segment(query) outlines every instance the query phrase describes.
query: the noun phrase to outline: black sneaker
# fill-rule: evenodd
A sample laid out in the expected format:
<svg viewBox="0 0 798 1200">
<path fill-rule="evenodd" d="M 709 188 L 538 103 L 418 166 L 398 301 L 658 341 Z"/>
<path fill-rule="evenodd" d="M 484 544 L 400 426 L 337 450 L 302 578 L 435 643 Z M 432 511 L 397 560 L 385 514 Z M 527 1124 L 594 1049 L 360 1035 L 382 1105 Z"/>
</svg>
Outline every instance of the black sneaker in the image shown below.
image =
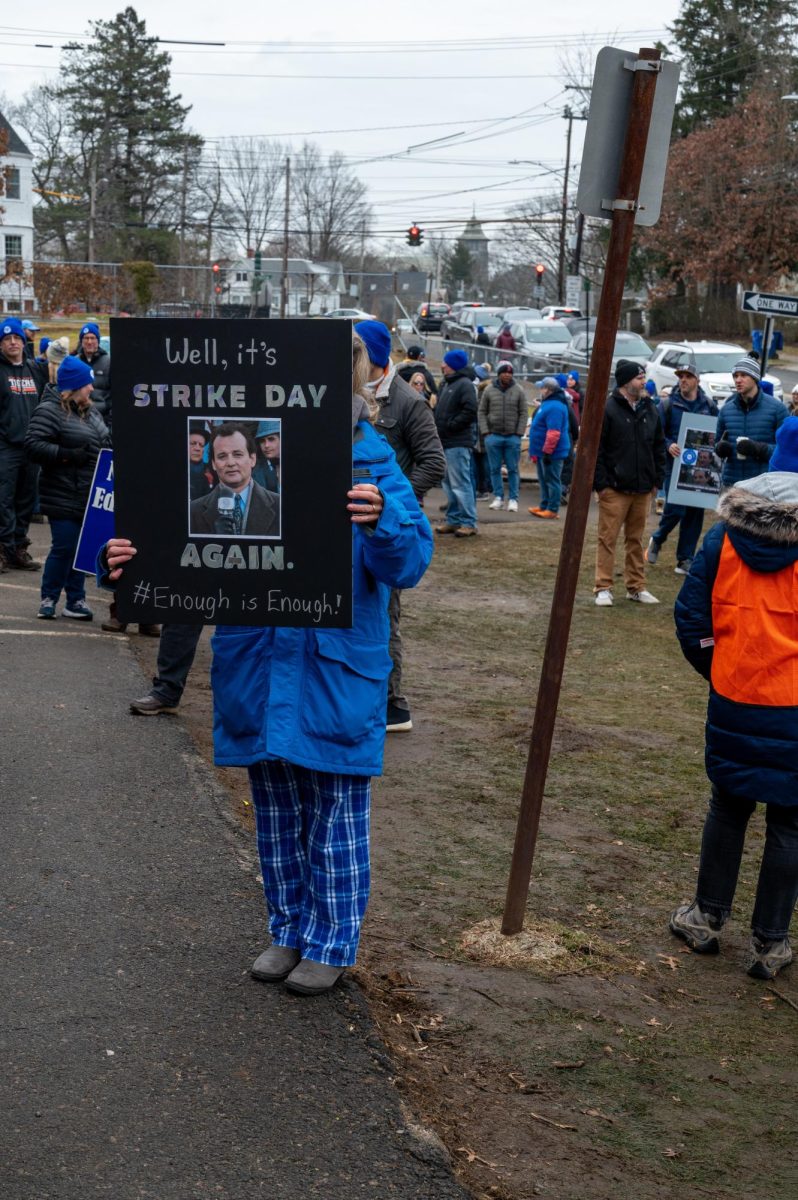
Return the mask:
<svg viewBox="0 0 798 1200">
<path fill-rule="evenodd" d="M 387 707 L 386 718 L 386 732 L 400 732 L 409 731 L 413 729 L 411 715 L 409 709 L 400 708 L 389 702 Z"/>
<path fill-rule="evenodd" d="M 130 713 L 137 715 L 144 715 L 173 714 L 177 712 L 178 704 L 171 704 L 154 693 L 151 693 L 138 700 L 135 700 L 130 703 Z"/>
</svg>

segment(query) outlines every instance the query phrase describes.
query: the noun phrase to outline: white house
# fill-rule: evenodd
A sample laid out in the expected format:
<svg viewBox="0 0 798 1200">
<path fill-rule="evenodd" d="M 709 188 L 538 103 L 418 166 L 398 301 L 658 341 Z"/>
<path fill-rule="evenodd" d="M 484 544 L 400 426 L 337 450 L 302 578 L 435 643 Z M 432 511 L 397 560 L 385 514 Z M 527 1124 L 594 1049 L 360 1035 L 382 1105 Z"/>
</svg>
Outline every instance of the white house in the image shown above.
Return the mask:
<svg viewBox="0 0 798 1200">
<path fill-rule="evenodd" d="M 0 112 L 0 129 L 6 134 L 8 141 L 7 153 L 0 159 L 0 167 L 4 173 L 4 186 L 0 201 L 3 210 L 0 214 L 0 313 L 29 313 L 36 310 L 32 279 L 33 249 L 33 213 L 32 174 L 33 156 L 19 136 Z"/>
<path fill-rule="evenodd" d="M 288 288 L 287 316 L 318 315 L 340 306 L 346 287 L 341 263 L 316 263 L 303 259 L 289 258 L 287 266 Z M 223 269 L 221 303 L 239 306 L 251 305 L 256 273 L 256 259 L 249 257 L 228 263 Z M 281 258 L 263 258 L 260 265 L 260 285 L 258 293 L 258 306 L 270 306 L 274 317 L 279 313 L 283 267 Z"/>
</svg>

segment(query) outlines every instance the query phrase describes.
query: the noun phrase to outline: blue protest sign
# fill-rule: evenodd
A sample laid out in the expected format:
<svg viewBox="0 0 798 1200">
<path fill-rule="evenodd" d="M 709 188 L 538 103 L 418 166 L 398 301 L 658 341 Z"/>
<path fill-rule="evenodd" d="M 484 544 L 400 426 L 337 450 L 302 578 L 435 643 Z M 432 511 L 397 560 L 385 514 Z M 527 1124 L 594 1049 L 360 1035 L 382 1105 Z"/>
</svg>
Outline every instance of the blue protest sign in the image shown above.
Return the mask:
<svg viewBox="0 0 798 1200">
<path fill-rule="evenodd" d="M 106 541 L 114 535 L 114 475 L 113 452 L 109 449 L 102 449 L 100 453 L 96 465 L 75 557 L 74 569 L 91 575 L 95 574 L 97 554 Z"/>
</svg>

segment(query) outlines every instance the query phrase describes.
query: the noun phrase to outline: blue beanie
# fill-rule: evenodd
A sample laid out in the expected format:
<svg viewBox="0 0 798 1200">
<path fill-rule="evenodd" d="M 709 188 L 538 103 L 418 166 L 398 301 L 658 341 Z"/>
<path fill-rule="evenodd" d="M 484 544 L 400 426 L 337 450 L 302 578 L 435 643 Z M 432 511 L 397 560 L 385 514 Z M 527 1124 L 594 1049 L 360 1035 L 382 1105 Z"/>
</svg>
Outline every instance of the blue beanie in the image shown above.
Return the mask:
<svg viewBox="0 0 798 1200">
<path fill-rule="evenodd" d="M 762 392 L 771 396 L 774 396 L 774 390 L 772 382 L 764 379 L 760 383 L 760 388 Z"/>
<path fill-rule="evenodd" d="M 51 339 L 47 336 L 43 336 L 40 340 L 39 347 L 39 354 L 43 356 L 47 348 L 50 343 Z"/>
<path fill-rule="evenodd" d="M 24 341 L 25 339 L 25 331 L 20 320 L 14 317 L 5 317 L 0 326 L 0 341 L 5 336 L 13 334 L 19 337 Z"/>
<path fill-rule="evenodd" d="M 791 416 L 783 421 L 776 434 L 776 448 L 770 460 L 769 471 L 793 472 L 798 473 L 798 416 Z"/>
<path fill-rule="evenodd" d="M 454 349 L 446 353 L 443 358 L 444 363 L 455 371 L 463 370 L 468 364 L 468 354 L 463 349 Z"/>
<path fill-rule="evenodd" d="M 567 375 L 564 373 L 558 373 L 554 375 L 554 377 L 558 383 L 561 388 L 565 388 L 567 384 Z"/>
<path fill-rule="evenodd" d="M 98 341 L 100 340 L 100 332 L 99 325 L 94 322 L 87 322 L 81 329 L 79 335 L 79 344 L 82 340 L 84 335 L 88 333 L 94 334 Z"/>
<path fill-rule="evenodd" d="M 57 385 L 60 391 L 76 391 L 94 382 L 94 372 L 84 361 L 70 354 L 62 361 L 57 371 Z"/>
<path fill-rule="evenodd" d="M 281 423 L 279 419 L 266 419 L 259 422 L 255 436 L 256 441 L 270 435 L 280 434 L 281 430 Z"/>
<path fill-rule="evenodd" d="M 354 329 L 366 346 L 371 364 L 383 368 L 387 366 L 390 360 L 391 342 L 391 333 L 384 323 L 374 320 L 364 320 L 355 324 Z"/>
<path fill-rule="evenodd" d="M 574 369 L 567 374 L 574 379 L 577 384 L 579 383 L 580 377 L 578 370 Z"/>
<path fill-rule="evenodd" d="M 651 397 L 655 396 L 657 392 L 656 383 L 652 380 L 647 380 L 645 385 L 645 389 Z"/>
</svg>

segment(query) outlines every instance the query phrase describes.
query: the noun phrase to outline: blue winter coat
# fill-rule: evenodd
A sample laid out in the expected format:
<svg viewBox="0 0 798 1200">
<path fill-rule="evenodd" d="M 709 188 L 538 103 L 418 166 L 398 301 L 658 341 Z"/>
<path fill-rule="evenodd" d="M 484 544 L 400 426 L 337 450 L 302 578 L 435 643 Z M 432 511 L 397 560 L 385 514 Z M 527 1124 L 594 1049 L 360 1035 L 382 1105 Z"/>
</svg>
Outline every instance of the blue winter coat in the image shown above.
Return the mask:
<svg viewBox="0 0 798 1200">
<path fill-rule="evenodd" d="M 788 806 L 798 805 L 798 706 L 742 703 L 717 693 L 711 679 L 714 641 L 712 597 L 725 536 L 748 568 L 774 578 L 765 595 L 772 596 L 774 613 L 783 613 L 785 603 L 791 603 L 789 580 L 775 575 L 798 562 L 798 473 L 770 473 L 732 488 L 722 496 L 718 511 L 725 520 L 717 522 L 708 533 L 676 600 L 675 613 L 677 632 L 684 656 L 710 683 L 706 732 L 705 768 L 711 781 L 733 795 Z M 735 677 L 743 690 L 747 679 L 768 670 L 768 646 L 750 645 L 750 657 L 741 655 Z M 739 596 L 739 621 L 744 621 L 746 596 Z M 798 656 L 798 628 L 793 634 L 793 662 Z M 783 642 L 777 647 L 780 653 L 786 649 Z"/>
<path fill-rule="evenodd" d="M 380 488 L 385 506 L 373 534 L 353 526 L 354 617 L 352 629 L 217 627 L 212 639 L 213 657 L 211 675 L 214 709 L 214 746 L 218 766 L 246 766 L 271 758 L 327 772 L 371 776 L 382 773 L 388 677 L 390 673 L 388 602 L 391 588 L 411 588 L 419 582 L 432 558 L 432 542 L 430 525 L 420 509 L 410 483 L 398 467 L 392 450 L 367 422 L 359 422 L 353 444 L 353 466 L 368 470 L 368 480 Z"/>
<path fill-rule="evenodd" d="M 553 429 L 560 431 L 560 437 L 556 447 L 551 453 L 551 457 L 555 460 L 567 458 L 571 449 L 571 441 L 569 427 L 569 408 L 564 392 L 560 391 L 551 393 L 544 399 L 534 417 L 530 431 L 529 442 L 529 457 L 541 457 L 548 432 Z"/>
<path fill-rule="evenodd" d="M 768 444 L 772 455 L 775 445 L 775 433 L 788 415 L 788 410 L 782 402 L 764 393 L 760 390 L 750 406 L 743 406 L 737 392 L 729 397 L 719 412 L 716 430 L 716 443 L 725 432 L 733 448 L 731 457 L 724 460 L 721 480 L 725 488 L 739 481 L 755 477 L 767 471 L 767 463 L 759 462 L 749 458 L 738 458 L 736 451 L 736 438 L 741 437 Z"/>
</svg>

